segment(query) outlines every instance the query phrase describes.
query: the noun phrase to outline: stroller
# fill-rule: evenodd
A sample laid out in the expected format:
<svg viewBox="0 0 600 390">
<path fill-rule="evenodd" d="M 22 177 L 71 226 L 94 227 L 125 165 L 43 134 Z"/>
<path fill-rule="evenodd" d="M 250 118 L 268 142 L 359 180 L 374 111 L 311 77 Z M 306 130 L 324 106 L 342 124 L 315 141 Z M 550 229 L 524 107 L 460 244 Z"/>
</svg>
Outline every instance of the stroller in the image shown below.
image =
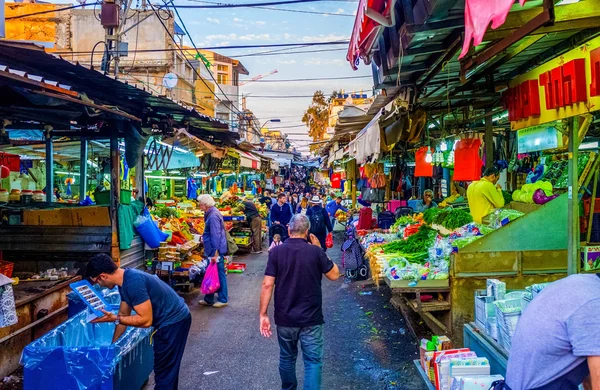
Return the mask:
<svg viewBox="0 0 600 390">
<path fill-rule="evenodd" d="M 270 245 L 273 241 L 273 236 L 278 233 L 281 237 L 281 242 L 284 242 L 288 237 L 289 239 L 288 233 L 288 231 L 287 227 L 280 224 L 273 224 L 269 230 L 269 243 Z"/>
<path fill-rule="evenodd" d="M 363 250 L 355 235 L 355 230 L 352 226 L 352 223 L 349 221 L 346 228 L 345 237 L 346 239 L 341 247 L 342 252 L 342 265 L 345 271 L 345 275 L 349 279 L 365 280 L 368 278 L 369 268 L 367 263 L 364 258 Z"/>
</svg>

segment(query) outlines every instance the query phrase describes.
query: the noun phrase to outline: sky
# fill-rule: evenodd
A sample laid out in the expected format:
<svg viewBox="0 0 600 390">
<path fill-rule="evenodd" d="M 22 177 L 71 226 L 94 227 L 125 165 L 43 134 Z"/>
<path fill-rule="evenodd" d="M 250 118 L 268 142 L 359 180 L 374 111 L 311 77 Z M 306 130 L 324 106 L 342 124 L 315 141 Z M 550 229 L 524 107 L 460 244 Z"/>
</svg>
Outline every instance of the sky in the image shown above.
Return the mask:
<svg viewBox="0 0 600 390">
<path fill-rule="evenodd" d="M 312 95 L 318 89 L 329 95 L 333 90 L 362 91 L 371 94 L 372 82 L 369 77 L 359 79 L 292 82 L 271 82 L 277 80 L 307 78 L 371 76 L 370 66 L 361 65 L 358 71 L 353 71 L 346 59 L 347 45 L 336 45 L 301 49 L 295 48 L 290 51 L 324 49 L 328 51 L 313 53 L 238 58 L 251 74 L 240 78 L 248 78 L 278 70 L 277 74 L 266 77 L 264 82 L 259 81 L 240 87 L 240 94 L 248 94 L 247 107 L 263 122 L 274 118 L 281 119 L 281 124 L 274 123 L 267 127 L 302 125 L 301 117 L 311 101 L 311 97 L 297 98 L 271 98 L 251 97 L 255 95 L 284 96 Z M 350 39 L 355 17 L 307 14 L 251 8 L 230 9 L 181 9 L 180 13 L 196 47 L 285 43 L 320 42 Z M 354 15 L 358 6 L 357 0 L 344 1 L 329 1 L 284 5 L 277 8 L 350 15 Z M 281 128 L 282 132 L 293 133 L 289 138 L 295 140 L 294 146 L 306 146 L 309 140 L 307 127 Z M 214 51 L 233 58 L 253 52 L 268 51 L 274 48 L 254 48 L 250 49 L 223 49 Z M 176 0 L 175 5 L 200 4 L 189 0 Z M 230 0 L 235 3 L 254 3 L 258 0 Z M 191 44 L 187 36 L 184 43 Z"/>
<path fill-rule="evenodd" d="M 333 91 L 357 92 L 362 91 L 371 95 L 372 90 L 371 67 L 361 64 L 358 71 L 353 71 L 346 59 L 347 44 L 332 46 L 318 46 L 305 48 L 293 47 L 288 51 L 317 50 L 326 50 L 313 53 L 266 56 L 240 57 L 239 59 L 249 72 L 250 76 L 240 76 L 242 80 L 269 73 L 275 69 L 279 72 L 263 79 L 240 87 L 240 94 L 247 95 L 247 106 L 262 123 L 270 119 L 280 119 L 282 123 L 273 123 L 265 127 L 288 133 L 293 145 L 300 151 L 308 151 L 307 145 L 311 141 L 306 127 L 285 128 L 291 126 L 303 125 L 301 119 L 311 101 L 311 97 L 285 98 L 280 96 L 312 96 L 317 89 L 329 94 Z M 201 48 L 219 46 L 291 43 L 323 42 L 349 39 L 352 32 L 359 0 L 328 0 L 323 1 L 273 6 L 269 8 L 327 13 L 335 15 L 307 14 L 267 9 L 245 8 L 200 9 L 179 8 L 179 12 L 191 36 L 184 38 L 184 44 Z M 277 50 L 281 48 L 252 48 L 248 49 L 212 49 L 216 52 L 232 58 L 262 51 Z M 291 82 L 272 82 L 277 80 L 349 77 L 364 76 L 358 79 Z M 219 0 L 174 0 L 175 5 L 211 5 Z M 221 2 L 239 4 L 274 0 L 221 0 Z M 45 0 L 53 3 L 66 4 L 77 2 L 61 0 Z M 141 0 L 134 0 L 134 8 L 140 7 Z M 155 5 L 163 3 L 158 0 L 149 0 Z M 265 98 L 260 95 L 277 96 L 277 98 Z"/>
</svg>

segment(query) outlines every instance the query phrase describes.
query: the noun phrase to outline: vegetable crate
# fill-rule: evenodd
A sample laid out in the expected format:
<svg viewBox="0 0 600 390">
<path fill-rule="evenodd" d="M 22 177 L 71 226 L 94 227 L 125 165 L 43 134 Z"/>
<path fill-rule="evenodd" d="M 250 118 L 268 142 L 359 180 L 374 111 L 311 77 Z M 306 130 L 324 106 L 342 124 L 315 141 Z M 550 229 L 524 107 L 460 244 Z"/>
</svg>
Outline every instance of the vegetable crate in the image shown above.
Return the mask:
<svg viewBox="0 0 600 390">
<path fill-rule="evenodd" d="M 13 270 L 14 266 L 14 263 L 9 262 L 0 260 L 0 274 L 2 274 L 10 278 L 12 277 Z"/>
<path fill-rule="evenodd" d="M 239 245 L 243 245 L 246 246 L 250 244 L 250 237 L 246 237 L 248 236 L 244 237 L 233 237 L 234 242 Z"/>
</svg>

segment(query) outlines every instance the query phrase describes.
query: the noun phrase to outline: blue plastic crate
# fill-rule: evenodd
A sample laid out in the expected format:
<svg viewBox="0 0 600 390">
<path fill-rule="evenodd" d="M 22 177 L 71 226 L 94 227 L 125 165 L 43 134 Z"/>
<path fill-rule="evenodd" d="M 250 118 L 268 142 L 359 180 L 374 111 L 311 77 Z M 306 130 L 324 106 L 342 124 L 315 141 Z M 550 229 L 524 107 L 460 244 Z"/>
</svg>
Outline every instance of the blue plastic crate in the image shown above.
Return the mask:
<svg viewBox="0 0 600 390">
<path fill-rule="evenodd" d="M 27 346 L 23 352 L 21 363 L 24 367 L 24 390 L 81 390 L 85 389 L 96 390 L 140 389 L 147 380 L 153 368 L 153 349 L 150 341 L 152 329 L 129 328 L 115 344 L 111 343 L 115 325 L 111 323 L 94 324 L 86 323 L 87 311 L 83 311 Z"/>
</svg>

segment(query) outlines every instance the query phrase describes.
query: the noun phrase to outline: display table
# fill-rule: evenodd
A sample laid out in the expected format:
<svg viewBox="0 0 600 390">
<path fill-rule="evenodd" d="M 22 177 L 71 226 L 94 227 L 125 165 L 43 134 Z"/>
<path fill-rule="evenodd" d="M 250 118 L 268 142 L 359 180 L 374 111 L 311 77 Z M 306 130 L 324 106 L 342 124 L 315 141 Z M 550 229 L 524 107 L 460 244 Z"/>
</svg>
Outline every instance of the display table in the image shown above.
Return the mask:
<svg viewBox="0 0 600 390">
<path fill-rule="evenodd" d="M 487 335 L 484 331 L 479 329 L 475 323 L 469 323 L 464 325 L 464 347 L 469 349 L 477 353 L 477 356 L 486 357 L 489 361 L 492 375 L 497 374 L 504 376 L 506 375 L 506 371 L 509 353 L 494 340 Z"/>
<path fill-rule="evenodd" d="M 422 366 L 419 359 L 415 359 L 417 360 L 413 360 L 413 362 L 419 374 L 428 390 L 435 390 L 435 386 L 432 384 Z"/>
<path fill-rule="evenodd" d="M 409 288 L 409 281 L 405 280 L 391 280 L 384 276 L 385 281 L 392 291 L 392 296 L 390 303 L 397 309 L 399 309 L 407 319 L 410 310 L 418 314 L 422 319 L 436 334 L 445 335 L 449 334 L 450 324 L 450 314 L 451 306 L 450 287 L 448 279 L 438 280 L 424 280 L 418 281 L 416 286 Z M 434 298 L 428 302 L 423 302 L 420 295 L 430 295 Z"/>
</svg>

